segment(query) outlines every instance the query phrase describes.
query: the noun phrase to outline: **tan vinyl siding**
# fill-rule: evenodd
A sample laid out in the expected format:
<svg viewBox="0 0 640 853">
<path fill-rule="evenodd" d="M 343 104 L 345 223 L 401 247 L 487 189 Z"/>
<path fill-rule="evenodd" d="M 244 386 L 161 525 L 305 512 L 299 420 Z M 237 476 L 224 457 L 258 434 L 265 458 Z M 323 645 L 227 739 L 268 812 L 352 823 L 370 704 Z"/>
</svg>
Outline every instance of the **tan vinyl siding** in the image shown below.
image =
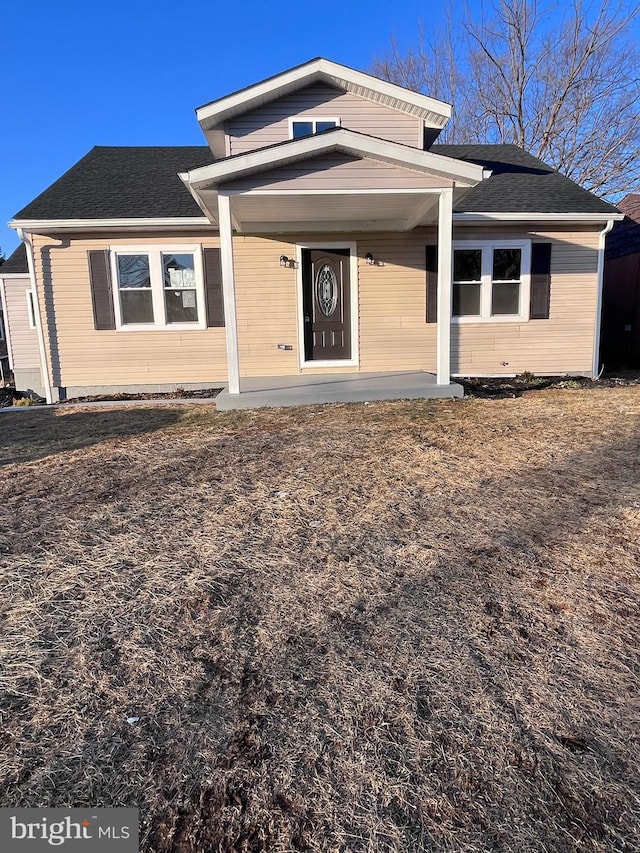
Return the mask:
<svg viewBox="0 0 640 853">
<path fill-rule="evenodd" d="M 359 367 L 315 368 L 308 372 L 331 372 L 417 370 L 436 371 L 436 324 L 426 324 L 425 245 L 435 240 L 435 230 L 423 228 L 404 233 L 363 233 L 265 237 L 236 236 L 234 244 L 240 376 L 292 375 L 300 372 L 298 293 L 300 271 L 279 266 L 280 255 L 295 257 L 297 244 L 357 243 L 357 285 L 359 296 L 358 327 Z M 94 331 L 86 251 L 124 243 L 135 245 L 191 242 L 205 246 L 217 246 L 217 235 L 166 236 L 120 235 L 109 240 L 101 238 L 71 238 L 67 247 L 49 237 L 36 237 L 35 260 L 40 289 L 44 283 L 47 317 L 57 316 L 49 353 L 54 372 L 54 386 L 80 386 L 215 382 L 226 380 L 225 329 L 189 331 L 101 332 Z M 475 228 L 456 228 L 455 238 L 493 239 L 526 238 L 552 241 L 551 318 L 523 323 L 477 323 L 452 326 L 452 372 L 465 375 L 484 374 L 589 372 L 591 368 L 597 289 L 597 228 L 531 231 L 521 228 Z M 383 264 L 378 266 L 367 265 L 364 259 L 368 251 Z M 292 345 L 292 350 L 278 350 L 278 344 Z"/>
<path fill-rule="evenodd" d="M 224 184 L 224 189 L 235 190 L 266 189 L 326 190 L 331 189 L 387 189 L 394 190 L 435 188 L 451 185 L 451 181 L 433 177 L 417 171 L 366 158 L 361 159 L 341 153 L 332 153 L 296 164 L 285 166 Z"/>
<path fill-rule="evenodd" d="M 204 383 L 227 381 L 225 328 L 182 331 L 161 330 L 145 331 L 98 331 L 94 329 L 87 254 L 90 249 L 105 249 L 112 245 L 160 245 L 191 244 L 217 248 L 219 241 L 217 235 L 165 235 L 159 236 L 119 234 L 109 239 L 98 237 L 79 237 L 61 241 L 43 236 L 34 237 L 35 265 L 44 323 L 49 341 L 48 354 L 52 370 L 54 386 L 75 386 Z"/>
<path fill-rule="evenodd" d="M 357 242 L 358 259 L 359 317 L 359 368 L 320 368 L 320 372 L 348 371 L 423 370 L 436 371 L 436 324 L 426 324 L 425 245 L 435 239 L 434 230 L 418 229 L 409 233 L 308 235 L 270 239 L 258 237 L 239 237 L 234 240 L 236 289 L 241 376 L 299 374 L 297 283 L 296 270 L 279 267 L 279 255 L 295 256 L 296 244 Z M 597 289 L 597 254 L 598 232 L 595 228 L 570 231 L 528 231 L 521 228 L 487 229 L 465 227 L 456 229 L 455 238 L 492 239 L 523 238 L 552 242 L 551 318 L 521 323 L 481 323 L 452 326 L 452 371 L 466 375 L 481 374 L 499 375 L 529 371 L 536 373 L 590 372 L 591 368 Z M 363 260 L 368 251 L 385 265 L 372 267 Z M 277 350 L 278 343 L 293 345 L 292 351 Z"/>
<path fill-rule="evenodd" d="M 435 326 L 426 324 L 426 291 L 425 246 L 429 239 L 435 239 L 434 231 L 422 229 L 414 232 L 364 235 L 358 240 L 360 277 L 361 324 L 360 329 L 361 369 L 365 371 L 402 370 L 435 370 L 436 358 Z M 384 266 L 368 265 L 363 259 L 368 251 Z"/>
<path fill-rule="evenodd" d="M 347 93 L 323 84 L 315 84 L 230 120 L 228 126 L 231 154 L 237 154 L 285 141 L 289 138 L 289 117 L 316 117 L 339 118 L 342 127 L 422 149 L 423 122 L 415 117 L 351 93 Z"/>
<path fill-rule="evenodd" d="M 281 267 L 279 261 L 281 254 L 294 255 L 295 247 L 289 242 L 256 237 L 235 237 L 234 242 L 234 256 L 240 376 L 284 375 L 298 373 L 297 279 L 295 270 Z M 277 350 L 278 343 L 293 345 L 292 351 Z"/>
<path fill-rule="evenodd" d="M 279 255 L 295 256 L 296 244 L 323 244 L 356 242 L 358 255 L 359 323 L 360 367 L 304 369 L 304 372 L 338 372 L 423 369 L 432 370 L 435 366 L 435 334 L 425 321 L 426 306 L 424 257 L 427 232 L 417 233 L 309 235 L 271 239 L 259 237 L 237 237 L 234 241 L 234 250 L 240 367 L 240 376 L 285 375 L 300 373 L 300 357 L 298 340 L 297 271 L 279 266 Z M 369 266 L 364 259 L 367 251 L 384 260 L 384 266 Z M 292 351 L 277 350 L 278 343 L 293 345 Z"/>
<path fill-rule="evenodd" d="M 19 369 L 32 370 L 39 370 L 40 363 L 37 333 L 35 329 L 30 328 L 26 293 L 31 287 L 29 278 L 8 278 L 3 279 L 6 308 L 4 319 L 7 336 L 11 349 L 10 356 L 13 367 Z"/>
<path fill-rule="evenodd" d="M 597 300 L 597 253 L 599 232 L 594 226 L 584 229 L 525 232 L 521 229 L 458 228 L 454 238 L 503 239 L 528 236 L 534 241 L 552 242 L 550 318 L 546 320 L 536 320 L 525 323 L 466 323 L 452 326 L 452 372 L 463 375 L 517 374 L 527 371 L 538 374 L 591 373 Z"/>
</svg>

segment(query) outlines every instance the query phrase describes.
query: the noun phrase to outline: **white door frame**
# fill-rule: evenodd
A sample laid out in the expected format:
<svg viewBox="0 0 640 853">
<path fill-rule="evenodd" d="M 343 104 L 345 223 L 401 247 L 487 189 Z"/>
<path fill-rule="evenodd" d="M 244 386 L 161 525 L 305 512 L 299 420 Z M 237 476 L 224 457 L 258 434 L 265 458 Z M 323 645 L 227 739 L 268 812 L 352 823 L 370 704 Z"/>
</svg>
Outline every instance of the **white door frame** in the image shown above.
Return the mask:
<svg viewBox="0 0 640 853">
<path fill-rule="evenodd" d="M 296 255 L 297 322 L 298 328 L 299 366 L 301 370 L 315 368 L 343 367 L 347 366 L 358 367 L 359 363 L 359 309 L 358 266 L 357 243 L 353 241 L 324 241 L 309 243 L 297 243 L 295 247 Z M 302 251 L 306 249 L 347 249 L 351 252 L 349 258 L 350 268 L 351 352 L 351 359 L 314 360 L 305 361 L 305 349 L 303 295 Z"/>
</svg>

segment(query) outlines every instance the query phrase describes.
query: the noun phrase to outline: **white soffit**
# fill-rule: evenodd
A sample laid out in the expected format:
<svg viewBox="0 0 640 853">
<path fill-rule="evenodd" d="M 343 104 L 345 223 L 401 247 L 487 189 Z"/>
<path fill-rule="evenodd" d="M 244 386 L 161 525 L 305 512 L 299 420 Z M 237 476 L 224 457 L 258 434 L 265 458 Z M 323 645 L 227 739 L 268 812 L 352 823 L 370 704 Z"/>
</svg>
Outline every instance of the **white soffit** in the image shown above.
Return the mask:
<svg viewBox="0 0 640 853">
<path fill-rule="evenodd" d="M 322 82 L 421 119 L 430 127 L 443 128 L 451 117 L 452 108 L 449 104 L 322 58 L 318 58 L 200 107 L 196 109 L 196 115 L 203 131 L 211 130 L 230 118 L 245 113 L 314 83 Z"/>
</svg>

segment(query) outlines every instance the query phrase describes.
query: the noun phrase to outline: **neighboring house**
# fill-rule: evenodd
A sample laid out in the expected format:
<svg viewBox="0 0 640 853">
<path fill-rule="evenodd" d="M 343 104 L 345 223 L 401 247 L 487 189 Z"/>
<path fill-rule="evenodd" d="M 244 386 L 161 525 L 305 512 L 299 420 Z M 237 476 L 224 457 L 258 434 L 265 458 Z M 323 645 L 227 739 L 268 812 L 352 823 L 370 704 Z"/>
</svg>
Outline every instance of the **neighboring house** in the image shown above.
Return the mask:
<svg viewBox="0 0 640 853">
<path fill-rule="evenodd" d="M 143 391 L 228 385 L 225 406 L 239 405 L 246 389 L 319 383 L 318 377 L 415 372 L 435 374 L 432 388 L 459 393 L 450 376 L 512 375 L 522 372 L 591 375 L 598 370 L 599 313 L 605 232 L 621 215 L 612 207 L 515 146 L 433 144 L 452 114 L 450 105 L 319 58 L 196 109 L 207 146 L 95 148 L 11 221 L 29 251 L 46 398 L 112 391 Z"/>
<path fill-rule="evenodd" d="M 624 215 L 624 220 L 616 223 L 607 239 L 605 258 L 601 347 L 603 365 L 612 368 L 640 368 L 640 194 L 628 194 L 617 206 Z"/>
<path fill-rule="evenodd" d="M 5 379 L 8 362 L 4 316 L 2 297 L 0 295 L 0 381 Z M 1 265 L 0 267 L 0 273 L 1 271 Z"/>
<path fill-rule="evenodd" d="M 21 244 L 0 268 L 0 304 L 4 318 L 4 328 L 8 368 L 12 372 L 16 387 L 25 392 L 40 396 L 45 396 L 44 385 L 40 366 L 41 362 L 31 281 L 28 270 L 26 244 Z"/>
</svg>

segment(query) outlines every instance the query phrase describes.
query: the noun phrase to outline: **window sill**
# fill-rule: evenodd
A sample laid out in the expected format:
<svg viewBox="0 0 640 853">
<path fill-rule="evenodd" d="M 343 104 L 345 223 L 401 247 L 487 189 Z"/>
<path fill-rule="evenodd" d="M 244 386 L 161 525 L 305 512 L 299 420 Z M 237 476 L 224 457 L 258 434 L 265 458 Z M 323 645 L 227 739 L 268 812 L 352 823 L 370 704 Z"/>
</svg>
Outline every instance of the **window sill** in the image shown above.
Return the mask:
<svg viewBox="0 0 640 853">
<path fill-rule="evenodd" d="M 205 324 L 197 323 L 191 323 L 187 324 L 183 323 L 176 323 L 163 326 L 152 324 L 131 324 L 121 325 L 116 327 L 116 332 L 159 332 L 176 331 L 180 332 L 191 331 L 200 331 L 208 329 Z"/>
<path fill-rule="evenodd" d="M 452 317 L 450 322 L 455 325 L 476 324 L 513 323 L 521 324 L 529 322 L 529 316 L 503 315 L 488 317 L 474 316 Z"/>
</svg>

